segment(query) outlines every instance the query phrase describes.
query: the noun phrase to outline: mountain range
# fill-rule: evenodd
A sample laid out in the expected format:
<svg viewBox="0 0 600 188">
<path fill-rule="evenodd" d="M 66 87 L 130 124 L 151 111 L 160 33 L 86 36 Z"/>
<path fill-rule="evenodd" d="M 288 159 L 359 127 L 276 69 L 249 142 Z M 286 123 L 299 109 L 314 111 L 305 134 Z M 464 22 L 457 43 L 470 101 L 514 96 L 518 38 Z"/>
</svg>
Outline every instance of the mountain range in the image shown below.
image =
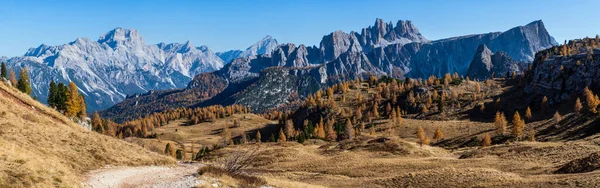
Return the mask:
<svg viewBox="0 0 600 188">
<path fill-rule="evenodd" d="M 447 73 L 458 73 L 465 76 L 483 44 L 489 51 L 488 55 L 497 54 L 500 58 L 509 57 L 510 62 L 531 62 L 536 52 L 558 44 L 549 34 L 540 20 L 502 32 L 496 32 L 456 37 L 432 41 L 425 38 L 410 21 L 398 21 L 395 25 L 391 22 L 387 23 L 378 18 L 374 25 L 363 29 L 359 32 L 350 32 L 336 31 L 324 36 L 321 41 L 319 47 L 290 44 L 281 44 L 270 52 L 262 55 L 241 57 L 233 59 L 220 70 L 196 76 L 184 89 L 154 92 L 130 98 L 102 112 L 102 116 L 121 121 L 178 106 L 205 106 L 215 104 L 239 104 L 248 106 L 253 110 L 259 112 L 275 107 L 299 97 L 305 97 L 324 87 L 346 80 L 366 77 L 370 75 L 385 75 L 397 78 L 411 77 L 416 78 L 423 78 L 433 75 L 441 76 Z M 193 97 L 200 93 L 202 97 Z M 188 96 L 180 98 L 174 96 Z M 219 83 L 214 87 L 209 86 Z M 209 93 L 205 88 L 210 88 Z"/>
<path fill-rule="evenodd" d="M 137 30 L 133 29 L 116 28 L 100 36 L 98 40 L 91 40 L 87 38 L 78 38 L 74 41 L 67 44 L 54 46 L 42 45 L 30 49 L 22 56 L 1 59 L 7 62 L 8 67 L 18 71 L 21 67 L 27 67 L 32 81 L 33 93 L 39 100 L 45 102 L 47 98 L 48 85 L 52 80 L 65 83 L 72 81 L 79 87 L 80 92 L 84 95 L 89 111 L 103 110 L 125 99 L 127 95 L 133 95 L 154 90 L 162 90 L 187 87 L 186 86 L 196 74 L 218 70 L 226 63 L 206 46 L 196 46 L 188 41 L 184 43 L 172 43 L 146 44 Z M 272 47 L 277 45 L 277 41 L 268 36 L 239 55 L 230 55 L 231 58 L 267 53 Z"/>
</svg>

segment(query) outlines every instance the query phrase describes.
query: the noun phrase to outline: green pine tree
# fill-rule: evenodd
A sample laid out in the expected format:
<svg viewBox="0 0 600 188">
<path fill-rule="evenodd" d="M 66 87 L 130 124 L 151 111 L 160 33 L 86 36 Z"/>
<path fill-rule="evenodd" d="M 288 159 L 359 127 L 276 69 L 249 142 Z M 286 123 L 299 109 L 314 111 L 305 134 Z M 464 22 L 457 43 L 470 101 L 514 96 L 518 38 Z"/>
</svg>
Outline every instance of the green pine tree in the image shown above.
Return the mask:
<svg viewBox="0 0 600 188">
<path fill-rule="evenodd" d="M 47 100 L 49 107 L 54 108 L 58 107 L 57 106 L 57 102 L 56 98 L 58 93 L 58 89 L 55 82 L 54 81 L 50 81 L 52 82 L 49 84 L 48 98 Z"/>
<path fill-rule="evenodd" d="M 6 64 L 3 62 L 1 63 L 0 74 L 1 78 L 5 78 L 8 79 Z"/>
<path fill-rule="evenodd" d="M 55 100 L 57 110 L 64 112 L 66 109 L 66 105 L 67 95 L 68 89 L 65 84 L 61 83 L 59 83 L 57 88 Z"/>
<path fill-rule="evenodd" d="M 20 72 L 20 74 L 19 78 L 17 82 L 17 89 L 18 89 L 22 92 L 26 93 L 29 95 L 33 94 L 32 93 L 32 90 L 29 79 L 28 73 L 26 67 L 23 67 Z"/>
</svg>

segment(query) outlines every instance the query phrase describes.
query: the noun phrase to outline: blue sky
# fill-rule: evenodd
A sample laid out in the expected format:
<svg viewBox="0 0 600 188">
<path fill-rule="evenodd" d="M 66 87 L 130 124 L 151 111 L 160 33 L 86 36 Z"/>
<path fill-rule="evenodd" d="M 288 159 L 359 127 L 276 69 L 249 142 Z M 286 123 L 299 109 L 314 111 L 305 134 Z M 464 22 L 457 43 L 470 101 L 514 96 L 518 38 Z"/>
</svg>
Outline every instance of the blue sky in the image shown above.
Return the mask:
<svg viewBox="0 0 600 188">
<path fill-rule="evenodd" d="M 490 1 L 486 0 L 435 0 L 429 1 L 367 0 L 298 0 L 294 1 L 280 0 L 239 0 L 235 1 L 215 0 L 164 1 L 158 0 L 139 1 L 135 0 L 108 0 L 68 1 L 48 0 L 44 1 L 2 0 L 0 4 L 0 56 L 14 56 L 24 54 L 27 49 L 41 44 L 56 45 L 73 41 L 78 37 L 86 37 L 95 40 L 102 34 L 116 27 L 133 28 L 137 29 L 149 44 L 164 42 L 184 42 L 189 40 L 197 46 L 206 44 L 214 51 L 222 51 L 230 49 L 244 49 L 268 34 L 285 43 L 290 42 L 299 44 L 318 45 L 322 36 L 336 30 L 355 31 L 373 24 L 376 18 L 382 18 L 386 21 L 411 20 L 426 38 L 433 40 L 461 35 L 501 31 L 536 20 L 542 19 L 549 32 L 560 43 L 566 39 L 580 38 L 600 34 L 600 24 L 595 20 L 600 1 L 588 0 L 529 0 L 525 1 L 509 0 Z"/>
</svg>

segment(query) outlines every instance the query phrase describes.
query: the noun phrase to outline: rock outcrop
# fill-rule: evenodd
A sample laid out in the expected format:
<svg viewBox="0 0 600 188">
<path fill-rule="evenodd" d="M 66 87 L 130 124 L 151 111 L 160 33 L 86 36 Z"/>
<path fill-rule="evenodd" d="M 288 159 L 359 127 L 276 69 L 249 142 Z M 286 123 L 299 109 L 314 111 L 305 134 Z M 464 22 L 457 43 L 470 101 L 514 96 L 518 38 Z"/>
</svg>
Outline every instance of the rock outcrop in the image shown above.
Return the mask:
<svg viewBox="0 0 600 188">
<path fill-rule="evenodd" d="M 478 48 L 476 53 L 470 65 L 467 75 L 468 76 L 473 79 L 482 80 L 489 79 L 493 74 L 497 77 L 503 77 L 507 75 L 507 73 L 518 72 L 522 72 L 519 62 L 515 61 L 507 54 L 503 52 L 492 53 L 486 46 L 482 44 Z"/>
</svg>

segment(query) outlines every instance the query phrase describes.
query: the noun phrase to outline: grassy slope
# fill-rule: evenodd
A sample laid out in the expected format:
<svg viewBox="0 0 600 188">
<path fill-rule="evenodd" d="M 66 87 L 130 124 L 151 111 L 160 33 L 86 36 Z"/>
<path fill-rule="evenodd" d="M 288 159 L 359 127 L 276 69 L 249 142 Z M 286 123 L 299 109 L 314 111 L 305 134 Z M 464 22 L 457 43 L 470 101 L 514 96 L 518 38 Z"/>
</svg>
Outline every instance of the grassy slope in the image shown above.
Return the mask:
<svg viewBox="0 0 600 188">
<path fill-rule="evenodd" d="M 136 145 L 88 131 L 73 123 L 57 112 L 34 100 L 3 82 L 0 82 L 0 187 L 80 187 L 81 174 L 87 171 L 103 167 L 107 165 L 138 165 L 171 164 L 175 163 L 173 159 L 148 151 Z"/>
</svg>

